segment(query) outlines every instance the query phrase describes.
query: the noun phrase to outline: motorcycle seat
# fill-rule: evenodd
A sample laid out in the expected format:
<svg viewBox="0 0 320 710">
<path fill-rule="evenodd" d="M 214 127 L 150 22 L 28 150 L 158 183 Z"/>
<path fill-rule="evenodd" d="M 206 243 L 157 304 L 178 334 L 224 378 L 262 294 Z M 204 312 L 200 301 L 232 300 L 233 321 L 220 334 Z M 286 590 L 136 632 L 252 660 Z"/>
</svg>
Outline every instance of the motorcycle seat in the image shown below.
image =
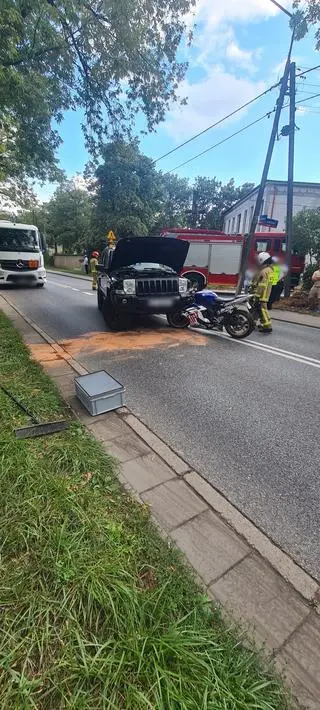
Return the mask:
<svg viewBox="0 0 320 710">
<path fill-rule="evenodd" d="M 222 303 L 227 303 L 235 300 L 235 296 L 229 296 L 231 297 L 225 296 L 218 296 L 217 300 Z"/>
</svg>

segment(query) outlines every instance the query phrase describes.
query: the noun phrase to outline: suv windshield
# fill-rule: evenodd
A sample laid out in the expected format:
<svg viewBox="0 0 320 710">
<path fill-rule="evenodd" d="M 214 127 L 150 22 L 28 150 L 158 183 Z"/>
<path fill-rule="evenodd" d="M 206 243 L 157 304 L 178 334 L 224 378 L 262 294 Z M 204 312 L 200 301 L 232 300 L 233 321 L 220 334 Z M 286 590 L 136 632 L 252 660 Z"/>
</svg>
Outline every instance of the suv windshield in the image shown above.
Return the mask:
<svg viewBox="0 0 320 710">
<path fill-rule="evenodd" d="M 18 251 L 35 252 L 39 251 L 39 247 L 37 239 L 37 234 L 35 230 L 27 229 L 17 229 L 4 227 L 0 227 L 0 251 Z"/>
</svg>

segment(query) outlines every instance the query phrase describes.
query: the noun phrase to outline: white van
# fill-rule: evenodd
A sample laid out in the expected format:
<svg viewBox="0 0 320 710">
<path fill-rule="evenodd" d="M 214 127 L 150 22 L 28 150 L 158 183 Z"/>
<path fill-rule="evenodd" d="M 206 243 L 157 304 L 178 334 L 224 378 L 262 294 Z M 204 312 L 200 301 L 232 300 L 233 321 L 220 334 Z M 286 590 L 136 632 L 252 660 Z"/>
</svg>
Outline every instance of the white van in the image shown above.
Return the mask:
<svg viewBox="0 0 320 710">
<path fill-rule="evenodd" d="M 38 287 L 43 287 L 46 281 L 46 271 L 44 267 L 44 259 L 45 243 L 36 226 L 32 225 L 11 222 L 4 220 L 0 220 L 0 285 L 4 283 L 22 285 L 34 285 Z"/>
</svg>

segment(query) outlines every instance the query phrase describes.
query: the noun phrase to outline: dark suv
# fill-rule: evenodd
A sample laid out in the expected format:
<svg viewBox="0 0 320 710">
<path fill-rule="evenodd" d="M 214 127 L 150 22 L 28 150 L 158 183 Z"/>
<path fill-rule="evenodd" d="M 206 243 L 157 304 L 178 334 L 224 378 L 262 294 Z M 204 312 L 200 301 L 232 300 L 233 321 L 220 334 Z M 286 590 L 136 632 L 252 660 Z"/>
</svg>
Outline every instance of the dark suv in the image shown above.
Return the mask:
<svg viewBox="0 0 320 710">
<path fill-rule="evenodd" d="M 187 279 L 179 277 L 179 273 L 182 268 L 189 249 L 189 243 L 185 241 L 166 237 L 129 237 L 120 240 L 114 249 L 106 249 L 103 255 L 103 263 L 98 266 L 99 273 L 97 286 L 98 302 L 98 307 L 102 312 L 107 326 L 112 330 L 121 330 L 130 327 L 136 315 L 151 314 L 166 314 L 182 309 L 192 296 L 191 285 Z"/>
</svg>

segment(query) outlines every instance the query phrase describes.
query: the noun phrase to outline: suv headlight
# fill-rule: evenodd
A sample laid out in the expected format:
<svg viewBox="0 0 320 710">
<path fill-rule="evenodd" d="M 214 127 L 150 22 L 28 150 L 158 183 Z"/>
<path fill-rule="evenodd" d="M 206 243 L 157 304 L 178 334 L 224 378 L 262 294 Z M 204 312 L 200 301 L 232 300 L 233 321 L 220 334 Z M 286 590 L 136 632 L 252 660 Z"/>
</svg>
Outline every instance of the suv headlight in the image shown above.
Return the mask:
<svg viewBox="0 0 320 710">
<path fill-rule="evenodd" d="M 179 278 L 179 293 L 182 294 L 187 293 L 188 289 L 188 280 L 185 278 Z"/>
<path fill-rule="evenodd" d="M 123 290 L 126 295 L 135 295 L 136 291 L 136 286 L 135 279 L 124 279 L 123 282 Z"/>
</svg>

